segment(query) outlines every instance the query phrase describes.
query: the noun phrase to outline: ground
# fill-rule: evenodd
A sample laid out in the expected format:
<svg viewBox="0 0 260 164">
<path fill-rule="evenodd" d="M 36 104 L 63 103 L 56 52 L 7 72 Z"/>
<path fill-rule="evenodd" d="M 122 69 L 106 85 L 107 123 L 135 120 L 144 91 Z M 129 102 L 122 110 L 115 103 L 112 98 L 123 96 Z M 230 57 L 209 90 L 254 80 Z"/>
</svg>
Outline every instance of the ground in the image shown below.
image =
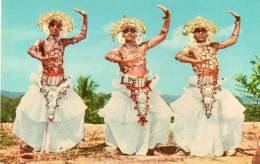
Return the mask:
<svg viewBox="0 0 260 164">
<path fill-rule="evenodd" d="M 60 153 L 52 153 L 45 155 L 39 155 L 39 152 L 28 158 L 32 158 L 30 159 L 20 160 L 18 152 L 19 148 L 17 144 L 19 140 L 13 136 L 11 132 L 12 124 L 8 123 L 4 123 L 0 124 L 1 129 L 1 133 L 0 162 L 7 163 L 15 163 L 24 162 L 33 164 L 46 163 L 52 164 L 55 163 L 59 164 L 68 163 L 89 163 L 93 164 L 98 163 L 106 163 L 110 164 L 125 163 L 162 163 L 185 164 L 251 164 L 253 156 L 256 150 L 260 145 L 260 122 L 251 123 L 245 123 L 243 131 L 243 140 L 240 147 L 242 152 L 236 155 L 238 156 L 213 157 L 206 157 L 184 156 L 186 157 L 172 155 L 176 147 L 172 143 L 172 138 L 170 135 L 169 140 L 167 145 L 161 146 L 157 150 L 162 154 L 159 156 L 132 156 L 122 155 L 118 152 L 112 151 L 107 150 L 104 140 L 103 125 L 85 124 L 86 132 L 84 140 L 80 144 L 74 148 L 70 150 Z M 2 134 L 7 134 L 7 136 L 3 136 Z"/>
</svg>

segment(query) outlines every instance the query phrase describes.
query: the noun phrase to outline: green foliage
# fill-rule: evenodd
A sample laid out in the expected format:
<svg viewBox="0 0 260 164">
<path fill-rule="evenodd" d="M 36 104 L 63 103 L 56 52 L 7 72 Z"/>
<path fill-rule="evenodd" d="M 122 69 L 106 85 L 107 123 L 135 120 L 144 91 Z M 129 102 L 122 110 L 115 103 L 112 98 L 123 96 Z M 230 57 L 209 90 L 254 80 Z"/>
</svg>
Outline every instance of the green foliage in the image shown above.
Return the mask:
<svg viewBox="0 0 260 164">
<path fill-rule="evenodd" d="M 235 77 L 235 79 L 239 84 L 238 83 L 239 89 L 239 91 L 241 91 L 243 95 L 250 97 L 259 101 L 260 97 L 260 58 L 256 56 L 256 59 L 251 61 L 250 63 L 252 64 L 253 68 L 253 69 L 250 76 L 240 74 Z"/>
<path fill-rule="evenodd" d="M 244 111 L 245 117 L 245 121 L 250 122 L 260 122 L 260 104 L 245 104 L 246 108 L 245 113 Z"/>
<path fill-rule="evenodd" d="M 21 97 L 19 98 L 13 99 L 8 97 L 2 96 L 1 97 L 1 122 L 13 122 L 15 118 L 16 110 L 16 108 L 20 101 Z"/>
<path fill-rule="evenodd" d="M 110 94 L 102 93 L 96 93 L 96 90 L 99 85 L 88 76 L 84 77 L 85 76 L 80 76 L 77 82 L 78 82 L 77 87 L 77 92 L 84 101 L 87 107 L 85 115 L 85 122 L 89 123 L 93 123 L 95 124 L 100 123 L 104 123 L 104 122 L 103 118 L 98 115 L 98 110 L 102 108 L 110 98 Z"/>
<path fill-rule="evenodd" d="M 77 82 L 77 85 L 76 90 L 79 95 L 84 101 L 84 102 L 88 108 L 86 109 L 85 118 L 85 122 L 97 124 L 98 123 L 104 123 L 104 122 L 103 118 L 98 115 L 98 110 L 102 108 L 106 103 L 109 99 L 111 95 L 110 94 L 102 93 L 96 93 L 96 90 L 99 85 L 88 76 L 84 77 L 85 76 L 80 76 Z M 1 122 L 14 122 L 16 112 L 16 108 L 18 105 L 20 101 L 21 97 L 19 98 L 13 99 L 8 97 L 2 96 L 1 97 Z"/>
<path fill-rule="evenodd" d="M 244 104 L 246 107 L 247 108 L 245 112 L 245 121 L 260 121 L 260 103 L 259 105 L 260 99 L 260 58 L 256 56 L 256 58 L 250 62 L 253 68 L 251 73 L 250 76 L 240 74 L 235 77 L 235 79 L 238 83 L 238 89 L 241 93 L 242 95 L 247 97 L 251 99 L 253 103 L 249 104 Z"/>
<path fill-rule="evenodd" d="M 2 149 L 12 145 L 15 145 L 16 144 L 13 138 L 9 135 L 3 131 L 1 129 L 0 134 L 0 148 Z"/>
<path fill-rule="evenodd" d="M 77 81 L 78 85 L 77 86 L 77 91 L 80 97 L 84 99 L 84 98 L 88 97 L 89 99 L 86 100 L 87 105 L 89 103 L 90 103 L 89 101 L 95 97 L 95 92 L 94 92 L 99 85 L 94 82 L 96 81 L 94 81 L 89 77 L 91 76 L 85 76 L 87 77 L 82 76 L 81 75 Z"/>
</svg>

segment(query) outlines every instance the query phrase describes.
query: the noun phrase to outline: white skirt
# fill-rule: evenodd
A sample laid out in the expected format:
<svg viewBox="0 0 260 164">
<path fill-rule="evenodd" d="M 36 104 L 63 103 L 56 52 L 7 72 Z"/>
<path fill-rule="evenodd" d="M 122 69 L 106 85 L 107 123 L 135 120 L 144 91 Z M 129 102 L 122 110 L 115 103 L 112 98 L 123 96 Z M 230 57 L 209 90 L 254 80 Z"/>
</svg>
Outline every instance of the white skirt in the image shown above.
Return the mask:
<svg viewBox="0 0 260 164">
<path fill-rule="evenodd" d="M 153 148 L 159 143 L 163 144 L 167 143 L 170 130 L 170 119 L 173 115 L 171 108 L 166 104 L 160 96 L 159 92 L 155 89 L 153 89 L 154 81 L 152 83 L 152 89 L 150 97 L 150 107 L 148 115 L 148 122 L 142 126 L 138 121 L 137 112 L 134 108 L 135 104 L 130 97 L 130 91 L 126 89 L 125 85 L 121 84 L 116 80 L 114 80 L 113 83 L 115 90 L 112 94 L 111 98 L 104 108 L 99 111 L 100 116 L 104 117 L 105 123 L 105 140 L 107 145 L 115 149 L 119 148 L 122 153 L 132 155 L 132 154 L 139 155 L 146 155 L 149 149 Z"/>
<path fill-rule="evenodd" d="M 17 108 L 16 113 L 16 117 L 13 128 L 13 133 L 22 140 L 36 150 L 44 150 L 46 152 L 59 152 L 64 151 L 71 148 L 81 141 L 84 136 L 84 119 L 85 109 L 87 108 L 81 98 L 77 95 L 72 86 L 68 89 L 66 95 L 59 100 L 58 106 L 55 111 L 55 118 L 52 122 L 48 122 L 48 110 L 46 106 L 46 99 L 40 91 L 41 85 L 40 80 L 40 76 L 33 74 L 31 77 L 32 84 L 30 85 L 29 89 L 22 98 Z M 45 143 L 43 148 L 43 141 Z"/>
<path fill-rule="evenodd" d="M 197 77 L 191 77 L 188 86 L 185 90 L 181 97 L 172 103 L 171 102 L 171 106 L 174 110 L 174 127 L 173 133 L 174 141 L 176 144 L 187 152 L 189 152 L 193 155 L 201 156 L 210 155 L 221 156 L 226 151 L 234 149 L 238 147 L 241 142 L 244 117 L 243 111 L 244 113 L 245 108 L 228 90 L 222 89 L 221 91 L 217 91 L 216 97 L 216 101 L 212 110 L 212 116 L 208 119 L 205 114 L 205 110 L 201 101 L 201 94 L 197 84 Z"/>
</svg>

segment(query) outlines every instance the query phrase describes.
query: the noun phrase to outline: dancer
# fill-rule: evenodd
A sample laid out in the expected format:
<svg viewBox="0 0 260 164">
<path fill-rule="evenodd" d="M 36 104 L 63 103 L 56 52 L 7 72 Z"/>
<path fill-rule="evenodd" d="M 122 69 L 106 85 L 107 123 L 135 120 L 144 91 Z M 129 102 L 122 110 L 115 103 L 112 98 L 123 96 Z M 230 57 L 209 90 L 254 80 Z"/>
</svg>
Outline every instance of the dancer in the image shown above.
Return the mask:
<svg viewBox="0 0 260 164">
<path fill-rule="evenodd" d="M 74 90 L 72 85 L 70 83 L 69 78 L 64 75 L 63 61 L 64 59 L 64 51 L 67 46 L 78 42 L 86 38 L 87 26 L 87 14 L 83 11 L 79 9 L 73 9 L 83 17 L 83 25 L 80 33 L 78 36 L 71 38 L 62 38 L 73 29 L 73 24 L 71 18 L 64 13 L 58 11 L 54 12 L 49 12 L 41 16 L 38 21 L 38 24 L 42 31 L 48 35 L 47 39 L 43 40 L 37 40 L 35 44 L 27 51 L 34 58 L 41 61 L 43 70 L 41 71 L 40 76 L 34 75 L 31 76 L 32 83 L 28 90 L 21 100 L 21 101 L 17 108 L 15 123 L 14 121 L 13 133 L 28 145 L 24 146 L 21 151 L 25 148 L 31 147 L 35 150 L 43 153 L 64 151 L 73 147 L 84 137 L 84 116 L 86 107 L 84 103 Z"/>
<path fill-rule="evenodd" d="M 142 42 L 140 38 L 142 33 L 146 31 L 144 24 L 139 20 L 135 18 L 124 17 L 116 23 L 114 25 L 111 30 L 111 35 L 113 39 L 117 36 L 118 40 L 122 45 L 121 47 L 110 52 L 106 55 L 106 59 L 119 65 L 121 74 L 121 81 L 115 81 L 114 84 L 115 89 L 110 100 L 106 106 L 98 112 L 100 116 L 104 117 L 105 123 L 105 140 L 107 145 L 114 149 L 118 148 L 123 154 L 134 155 L 132 154 L 146 156 L 149 148 L 152 155 L 155 147 L 158 143 L 165 144 L 168 138 L 170 127 L 170 119 L 172 115 L 172 112 L 169 106 L 163 101 L 158 92 L 154 87 L 156 77 L 149 79 L 149 73 L 146 66 L 146 54 L 147 50 L 157 45 L 165 39 L 170 26 L 170 13 L 168 9 L 161 5 L 157 5 L 165 14 L 163 27 L 159 35 L 148 41 Z"/>
<path fill-rule="evenodd" d="M 196 76 L 191 78 L 186 89 L 179 99 L 170 104 L 175 111 L 174 120 L 174 130 L 173 134 L 175 143 L 182 149 L 177 155 L 184 155 L 189 153 L 192 155 L 202 156 L 209 155 L 221 156 L 224 152 L 228 155 L 234 155 L 241 141 L 244 116 L 243 111 L 246 109 L 240 103 L 229 91 L 222 89 L 220 85 L 218 60 L 217 51 L 235 44 L 239 35 L 240 25 L 240 16 L 232 11 L 227 11 L 236 18 L 234 31 L 228 40 L 221 42 L 212 42 L 212 35 L 216 33 L 217 29 L 214 23 L 200 16 L 192 20 L 185 25 L 183 29 L 183 33 L 186 37 L 188 34 L 191 43 L 180 52 L 176 54 L 176 59 L 181 62 L 191 63 Z"/>
</svg>

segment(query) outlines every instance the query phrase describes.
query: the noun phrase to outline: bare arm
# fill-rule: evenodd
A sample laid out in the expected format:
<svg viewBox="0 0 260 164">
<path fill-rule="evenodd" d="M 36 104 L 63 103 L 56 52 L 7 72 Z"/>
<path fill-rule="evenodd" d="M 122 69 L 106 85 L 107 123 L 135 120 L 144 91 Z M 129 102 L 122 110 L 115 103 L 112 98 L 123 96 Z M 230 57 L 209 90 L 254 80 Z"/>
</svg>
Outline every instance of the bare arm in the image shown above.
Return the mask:
<svg viewBox="0 0 260 164">
<path fill-rule="evenodd" d="M 27 52 L 30 56 L 37 59 L 41 61 L 53 60 L 57 58 L 56 56 L 47 57 L 43 57 L 42 55 L 42 51 L 41 53 L 40 48 L 41 50 L 44 42 L 45 41 L 37 40 L 34 45 L 30 48 L 29 49 Z"/>
<path fill-rule="evenodd" d="M 120 55 L 120 51 L 118 50 L 114 50 L 108 53 L 107 54 L 105 57 L 106 59 L 112 62 L 117 63 L 121 62 L 122 60 L 122 58 L 118 55 Z"/>
<path fill-rule="evenodd" d="M 79 35 L 72 38 L 65 38 L 62 40 L 64 47 L 68 45 L 77 43 L 82 40 L 86 38 L 87 30 L 87 14 L 83 11 L 80 9 L 73 9 L 77 12 L 81 15 L 82 15 L 82 26 L 81 31 Z"/>
<path fill-rule="evenodd" d="M 130 66 L 139 61 L 143 59 L 143 56 L 138 56 L 133 58 L 127 59 L 123 59 L 121 56 L 121 51 L 119 50 L 114 50 L 110 52 L 104 57 L 108 60 L 115 63 L 122 64 L 126 66 Z"/>
<path fill-rule="evenodd" d="M 195 59 L 195 58 L 190 57 L 189 53 L 192 53 L 189 51 L 181 51 L 177 53 L 175 57 L 175 59 L 181 62 L 195 64 L 200 64 L 206 62 L 206 60 Z"/>
<path fill-rule="evenodd" d="M 239 35 L 240 27 L 240 16 L 237 14 L 231 11 L 226 11 L 229 13 L 233 15 L 236 19 L 235 23 L 235 27 L 231 36 L 228 40 L 221 42 L 215 44 L 217 50 L 218 49 L 223 49 L 230 46 L 234 45 L 237 41 Z"/>
<path fill-rule="evenodd" d="M 170 14 L 169 10 L 165 7 L 161 5 L 158 5 L 159 8 L 162 9 L 162 10 L 165 14 L 164 20 L 164 24 L 159 35 L 153 38 L 147 42 L 147 48 L 151 48 L 157 45 L 163 41 L 164 40 L 165 40 L 167 34 L 169 29 L 170 23 Z"/>
<path fill-rule="evenodd" d="M 43 41 L 37 40 L 33 46 L 29 48 L 29 50 L 27 52 L 30 56 L 37 59 L 41 61 L 42 60 L 42 56 L 39 50 L 40 48 L 40 43 Z"/>
</svg>

